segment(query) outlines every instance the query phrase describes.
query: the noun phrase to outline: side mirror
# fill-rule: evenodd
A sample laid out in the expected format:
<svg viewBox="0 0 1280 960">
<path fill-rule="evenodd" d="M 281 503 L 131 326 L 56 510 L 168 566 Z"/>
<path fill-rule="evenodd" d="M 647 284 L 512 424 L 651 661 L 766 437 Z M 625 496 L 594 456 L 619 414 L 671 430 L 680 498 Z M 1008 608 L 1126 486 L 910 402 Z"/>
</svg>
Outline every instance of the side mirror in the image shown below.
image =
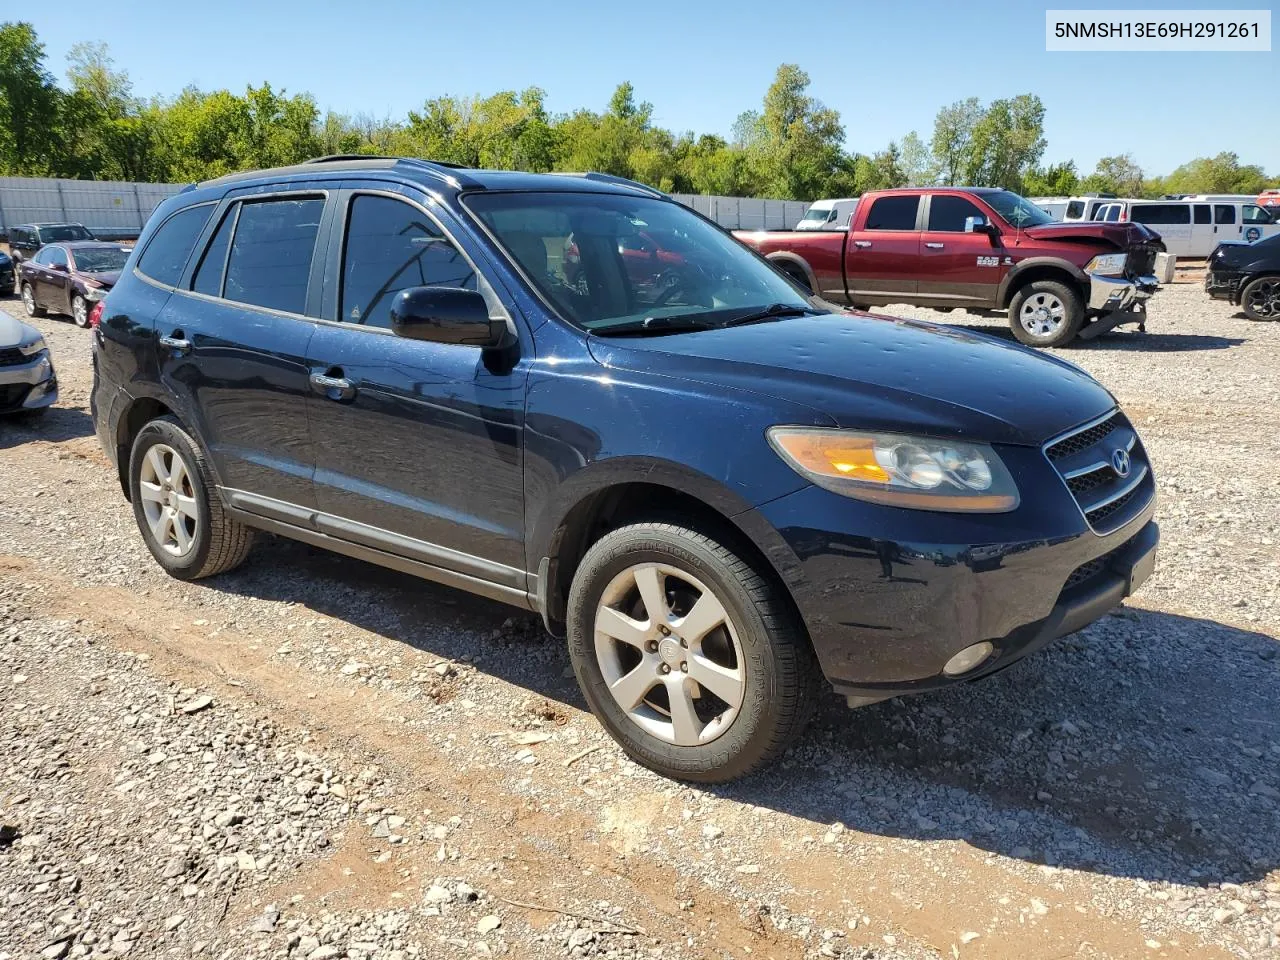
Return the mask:
<svg viewBox="0 0 1280 960">
<path fill-rule="evenodd" d="M 507 340 L 508 328 L 504 319 L 490 317 L 487 303 L 481 293 L 461 288 L 435 287 L 416 287 L 403 290 L 395 297 L 390 308 L 391 328 L 396 335 L 404 338 L 432 342 L 481 347 L 499 347 Z"/>
<path fill-rule="evenodd" d="M 59 263 L 55 262 L 50 264 L 49 267 L 52 271 L 63 273 L 68 273 L 69 269 L 68 265 L 64 263 Z"/>
<path fill-rule="evenodd" d="M 988 222 L 985 217 L 979 216 L 971 216 L 965 218 L 965 233 L 982 233 L 992 237 L 999 236 L 999 230 L 995 225 Z"/>
</svg>

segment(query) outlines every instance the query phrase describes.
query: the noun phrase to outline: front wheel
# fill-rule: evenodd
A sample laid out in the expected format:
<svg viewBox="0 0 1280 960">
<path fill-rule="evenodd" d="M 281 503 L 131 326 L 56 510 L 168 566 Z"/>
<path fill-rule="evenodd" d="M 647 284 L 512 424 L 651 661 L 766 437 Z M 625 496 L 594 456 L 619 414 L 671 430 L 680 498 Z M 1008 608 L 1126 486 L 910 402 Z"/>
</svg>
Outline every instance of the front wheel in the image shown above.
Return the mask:
<svg viewBox="0 0 1280 960">
<path fill-rule="evenodd" d="M 75 323 L 78 327 L 85 328 L 89 328 L 89 310 L 87 302 L 85 298 L 79 295 L 75 295 L 72 299 L 72 316 Z"/>
<path fill-rule="evenodd" d="M 1249 282 L 1242 291 L 1240 301 L 1242 308 L 1249 319 L 1256 321 L 1269 321 L 1280 320 L 1280 276 L 1267 276 L 1256 278 Z"/>
<path fill-rule="evenodd" d="M 1079 292 L 1066 284 L 1056 281 L 1039 280 L 1026 285 L 1015 293 L 1009 306 L 1009 323 L 1014 336 L 1023 344 L 1035 347 L 1060 347 L 1074 339 L 1083 325 L 1085 318 L 1084 302 Z"/>
<path fill-rule="evenodd" d="M 688 781 L 721 782 L 740 777 L 776 759 L 805 726 L 816 700 L 820 675 L 810 645 L 779 585 L 762 575 L 725 545 L 696 531 L 672 523 L 648 522 L 627 526 L 606 534 L 587 552 L 573 578 L 567 619 L 569 652 L 581 689 L 597 718 L 633 759 L 663 775 Z"/>
<path fill-rule="evenodd" d="M 30 283 L 24 283 L 21 288 L 21 294 L 25 310 L 28 316 L 35 318 L 44 317 L 46 313 L 45 309 L 37 304 L 35 297 L 33 288 Z"/>
</svg>

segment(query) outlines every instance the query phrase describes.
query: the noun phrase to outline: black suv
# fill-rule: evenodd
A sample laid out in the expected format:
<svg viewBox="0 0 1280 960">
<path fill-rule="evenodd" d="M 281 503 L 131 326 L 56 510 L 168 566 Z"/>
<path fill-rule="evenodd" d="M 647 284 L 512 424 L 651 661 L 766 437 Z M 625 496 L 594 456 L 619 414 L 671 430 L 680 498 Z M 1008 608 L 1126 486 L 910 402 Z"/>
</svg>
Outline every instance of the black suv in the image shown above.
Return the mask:
<svg viewBox="0 0 1280 960">
<path fill-rule="evenodd" d="M 20 264 L 25 260 L 29 260 L 46 244 L 58 242 L 92 240 L 97 238 L 81 223 L 40 223 L 21 225 L 10 228 L 8 234 L 8 242 L 14 275 L 13 282 L 18 282 Z"/>
<path fill-rule="evenodd" d="M 95 337 L 94 421 L 153 556 L 184 580 L 226 572 L 244 560 L 257 530 L 280 534 L 539 612 L 551 633 L 563 636 L 590 707 L 633 758 L 671 776 L 712 782 L 738 776 L 777 756 L 805 723 L 824 678 L 853 705 L 940 688 L 990 673 L 1107 612 L 1150 574 L 1155 558 L 1154 481 L 1141 440 L 1106 390 L 1073 365 L 958 328 L 851 313 L 836 314 L 713 223 L 648 187 L 606 176 L 477 171 L 412 159 L 338 158 L 200 183 L 159 206 L 107 301 Z"/>
</svg>

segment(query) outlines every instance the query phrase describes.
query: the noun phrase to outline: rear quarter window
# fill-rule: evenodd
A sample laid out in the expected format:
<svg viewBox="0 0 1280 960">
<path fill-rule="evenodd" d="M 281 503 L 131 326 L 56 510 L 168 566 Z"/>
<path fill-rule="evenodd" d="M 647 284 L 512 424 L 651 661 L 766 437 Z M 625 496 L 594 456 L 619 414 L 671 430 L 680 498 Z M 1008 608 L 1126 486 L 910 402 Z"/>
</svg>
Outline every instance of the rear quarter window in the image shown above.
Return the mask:
<svg viewBox="0 0 1280 960">
<path fill-rule="evenodd" d="M 170 286 L 176 285 L 191 254 L 196 241 L 214 209 L 214 204 L 202 204 L 184 209 L 174 214 L 160 226 L 149 241 L 138 262 L 136 269 L 145 276 L 160 283 Z"/>
<path fill-rule="evenodd" d="M 1152 204 L 1136 204 L 1131 207 L 1130 218 L 1133 222 L 1155 225 L 1167 225 L 1188 224 L 1192 223 L 1190 204 L 1172 204 L 1168 205 Z"/>
</svg>

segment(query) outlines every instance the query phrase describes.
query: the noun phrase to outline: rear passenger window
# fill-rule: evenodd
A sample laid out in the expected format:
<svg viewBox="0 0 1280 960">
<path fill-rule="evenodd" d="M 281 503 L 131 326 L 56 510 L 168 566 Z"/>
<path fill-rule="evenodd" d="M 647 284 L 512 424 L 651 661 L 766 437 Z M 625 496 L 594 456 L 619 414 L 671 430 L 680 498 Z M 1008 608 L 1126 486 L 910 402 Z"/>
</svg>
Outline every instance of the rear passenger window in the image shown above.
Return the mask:
<svg viewBox="0 0 1280 960">
<path fill-rule="evenodd" d="M 171 286 L 176 285 L 190 256 L 196 239 L 204 227 L 213 209 L 210 203 L 187 208 L 175 214 L 162 224 L 152 237 L 137 264 L 138 271 L 153 280 Z"/>
<path fill-rule="evenodd" d="M 1233 205 L 1224 205 L 1220 204 L 1214 206 L 1215 220 L 1215 224 L 1220 225 L 1231 225 L 1236 223 L 1235 208 Z"/>
<path fill-rule="evenodd" d="M 935 195 L 931 198 L 928 217 L 928 230 L 942 232 L 964 232 L 967 218 L 978 217 L 985 219 L 985 214 L 970 201 L 963 197 L 944 195 Z"/>
<path fill-rule="evenodd" d="M 192 284 L 193 291 L 213 296 L 221 296 L 224 270 L 231 232 L 235 224 L 238 206 L 232 206 L 227 211 L 218 229 L 205 252 L 195 273 Z"/>
<path fill-rule="evenodd" d="M 888 196 L 877 198 L 873 203 L 869 212 L 865 229 L 870 230 L 890 230 L 907 231 L 916 229 L 916 219 L 920 198 L 917 194 L 903 196 Z"/>
<path fill-rule="evenodd" d="M 1210 224 L 1212 221 L 1210 207 L 1206 204 L 1198 204 L 1194 206 L 1194 222 L 1197 224 Z"/>
<path fill-rule="evenodd" d="M 1168 225 L 1191 224 L 1191 217 L 1190 204 L 1135 204 L 1131 209 L 1131 221 L 1154 225 Z"/>
<path fill-rule="evenodd" d="M 343 260 L 343 273 L 339 319 L 372 327 L 390 328 L 390 305 L 399 290 L 420 286 L 437 286 L 477 290 L 476 277 L 469 263 L 424 213 L 408 203 L 381 196 L 357 195 L 351 202 Z"/>
<path fill-rule="evenodd" d="M 325 200 L 318 198 L 263 201 L 242 204 L 231 243 L 222 295 L 229 300 L 291 313 L 304 313 L 315 244 Z"/>
</svg>

